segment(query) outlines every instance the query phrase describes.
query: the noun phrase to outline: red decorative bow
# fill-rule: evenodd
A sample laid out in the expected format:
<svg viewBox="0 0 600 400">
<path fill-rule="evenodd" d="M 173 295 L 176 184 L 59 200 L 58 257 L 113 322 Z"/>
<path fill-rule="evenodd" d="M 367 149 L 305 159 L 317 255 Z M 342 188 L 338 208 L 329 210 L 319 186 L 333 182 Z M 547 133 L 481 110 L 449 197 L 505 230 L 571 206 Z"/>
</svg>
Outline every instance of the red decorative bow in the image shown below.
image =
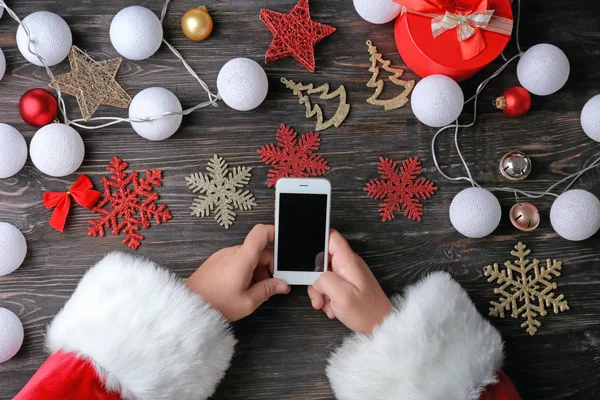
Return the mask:
<svg viewBox="0 0 600 400">
<path fill-rule="evenodd" d="M 49 209 L 56 207 L 49 222 L 51 226 L 61 232 L 63 232 L 67 216 L 69 212 L 71 202 L 70 195 L 79 204 L 87 209 L 91 209 L 101 196 L 101 192 L 92 189 L 93 185 L 90 179 L 85 175 L 81 175 L 67 192 L 47 192 L 43 194 L 43 202 L 46 208 Z"/>
<path fill-rule="evenodd" d="M 473 58 L 483 51 L 486 47 L 485 40 L 481 30 L 486 30 L 510 36 L 512 31 L 513 23 L 511 19 L 495 16 L 493 9 L 488 9 L 488 0 L 475 0 L 470 7 L 466 8 L 457 7 L 453 0 L 393 0 L 403 6 L 403 11 L 432 18 L 432 35 L 436 37 L 449 30 L 456 29 L 457 37 L 461 47 L 462 59 L 467 60 Z"/>
</svg>

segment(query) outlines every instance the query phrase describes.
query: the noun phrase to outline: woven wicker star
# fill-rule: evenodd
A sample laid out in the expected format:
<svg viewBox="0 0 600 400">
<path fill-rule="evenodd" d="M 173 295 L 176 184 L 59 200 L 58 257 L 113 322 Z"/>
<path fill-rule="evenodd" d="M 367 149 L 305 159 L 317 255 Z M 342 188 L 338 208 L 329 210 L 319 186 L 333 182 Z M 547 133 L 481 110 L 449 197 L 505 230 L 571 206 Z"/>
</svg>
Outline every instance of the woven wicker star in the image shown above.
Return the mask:
<svg viewBox="0 0 600 400">
<path fill-rule="evenodd" d="M 122 57 L 99 62 L 94 60 L 86 53 L 77 47 L 72 45 L 69 55 L 69 60 L 71 72 L 58 76 L 49 83 L 51 88 L 58 89 L 62 92 L 76 97 L 83 119 L 87 121 L 91 118 L 101 104 L 123 108 L 128 108 L 131 101 L 130 97 L 120 85 L 115 80 L 116 74 L 122 62 Z"/>
<path fill-rule="evenodd" d="M 284 14 L 266 9 L 261 9 L 260 18 L 274 35 L 272 42 L 265 56 L 265 63 L 270 63 L 285 57 L 292 56 L 306 68 L 311 72 L 315 72 L 315 67 L 314 48 L 315 44 L 334 33 L 337 28 L 323 24 L 315 22 L 311 19 L 308 0 L 299 0 L 297 4 L 288 12 Z"/>
</svg>

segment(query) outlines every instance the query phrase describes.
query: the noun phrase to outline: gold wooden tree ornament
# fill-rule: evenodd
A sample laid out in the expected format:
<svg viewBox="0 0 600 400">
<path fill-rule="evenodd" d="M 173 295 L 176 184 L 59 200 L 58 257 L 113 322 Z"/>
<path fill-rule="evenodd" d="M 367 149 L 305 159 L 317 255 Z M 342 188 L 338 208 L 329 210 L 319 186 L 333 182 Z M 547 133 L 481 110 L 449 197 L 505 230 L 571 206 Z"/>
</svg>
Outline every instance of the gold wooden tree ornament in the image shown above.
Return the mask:
<svg viewBox="0 0 600 400">
<path fill-rule="evenodd" d="M 293 93 L 299 97 L 299 104 L 304 104 L 306 108 L 306 117 L 310 118 L 316 115 L 317 121 L 315 130 L 319 131 L 327 129 L 332 126 L 339 127 L 348 115 L 350 109 L 350 105 L 346 103 L 346 91 L 343 85 L 339 86 L 334 92 L 329 93 L 329 84 L 324 84 L 316 88 L 313 87 L 313 84 L 306 85 L 289 80 L 285 78 L 281 78 L 281 82 L 286 85 L 287 88 L 292 89 Z M 309 96 L 307 96 L 313 94 L 320 94 L 319 98 L 323 100 L 329 100 L 339 97 L 339 106 L 334 116 L 327 121 L 323 122 L 324 119 L 322 109 L 318 104 L 312 105 Z"/>
<path fill-rule="evenodd" d="M 408 96 L 414 88 L 415 84 L 414 80 L 407 81 L 399 79 L 402 75 L 404 70 L 390 67 L 391 61 L 382 59 L 382 54 L 377 52 L 377 49 L 369 39 L 366 43 L 368 47 L 368 51 L 371 55 L 370 59 L 371 65 L 368 71 L 374 73 L 366 86 L 376 89 L 374 93 L 367 101 L 370 105 L 383 106 L 385 110 L 393 110 L 402 107 L 409 101 Z M 384 88 L 384 81 L 378 78 L 380 70 L 379 71 L 378 63 L 385 71 L 394 74 L 388 78 L 396 85 L 404 87 L 404 91 L 394 98 L 380 101 L 379 97 L 382 93 Z"/>
</svg>

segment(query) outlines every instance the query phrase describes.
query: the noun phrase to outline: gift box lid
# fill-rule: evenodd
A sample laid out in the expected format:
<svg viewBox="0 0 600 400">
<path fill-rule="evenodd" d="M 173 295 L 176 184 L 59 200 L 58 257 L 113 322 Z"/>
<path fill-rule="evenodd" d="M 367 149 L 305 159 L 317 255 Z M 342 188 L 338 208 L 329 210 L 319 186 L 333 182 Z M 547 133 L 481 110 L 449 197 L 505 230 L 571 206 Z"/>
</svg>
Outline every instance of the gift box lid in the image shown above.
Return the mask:
<svg viewBox="0 0 600 400">
<path fill-rule="evenodd" d="M 485 43 L 485 48 L 477 55 L 469 59 L 463 59 L 460 43 L 457 36 L 457 29 L 451 29 L 435 37 L 432 33 L 432 18 L 405 11 L 399 18 L 397 24 L 405 24 L 408 32 L 408 37 L 402 40 L 411 40 L 415 46 L 428 58 L 433 62 L 451 69 L 464 70 L 470 70 L 481 69 L 500 55 L 510 40 L 511 36 L 487 30 L 481 30 Z M 488 0 L 485 9 L 495 10 L 493 16 L 506 18 L 512 20 L 513 18 L 512 8 L 510 0 Z M 454 3 L 457 9 L 467 9 L 476 4 L 486 0 L 455 0 Z M 449 3 L 448 0 L 421 0 L 427 4 L 429 13 L 443 14 L 443 12 L 436 10 L 435 6 L 428 6 L 437 3 L 444 4 Z M 402 0 L 394 0 L 400 4 L 408 3 Z"/>
</svg>

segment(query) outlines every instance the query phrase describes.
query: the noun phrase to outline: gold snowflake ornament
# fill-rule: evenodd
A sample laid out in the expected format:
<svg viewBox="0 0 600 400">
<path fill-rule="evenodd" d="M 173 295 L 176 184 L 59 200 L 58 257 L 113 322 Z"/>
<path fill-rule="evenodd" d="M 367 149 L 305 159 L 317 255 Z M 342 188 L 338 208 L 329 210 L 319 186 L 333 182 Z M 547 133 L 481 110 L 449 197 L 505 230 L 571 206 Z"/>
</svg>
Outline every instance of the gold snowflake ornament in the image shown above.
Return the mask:
<svg viewBox="0 0 600 400">
<path fill-rule="evenodd" d="M 494 294 L 500 294 L 499 302 L 491 301 L 490 316 L 504 318 L 506 311 L 510 311 L 513 318 L 524 318 L 525 322 L 521 325 L 531 336 L 536 333 L 541 324 L 535 317 L 547 315 L 547 308 L 552 307 L 555 314 L 570 309 L 562 294 L 556 296 L 555 291 L 558 286 L 552 279 L 561 275 L 562 261 L 547 259 L 546 266 L 540 266 L 540 261 L 536 259 L 530 260 L 526 258 L 531 252 L 524 243 L 519 242 L 510 254 L 519 258 L 513 262 L 509 261 L 505 262 L 503 268 L 497 264 L 486 266 L 483 274 L 488 277 L 488 282 L 496 282 L 501 287 L 494 289 Z"/>
<path fill-rule="evenodd" d="M 214 210 L 214 219 L 227 230 L 233 223 L 237 214 L 232 210 L 248 210 L 257 205 L 252 193 L 247 190 L 240 189 L 249 183 L 251 176 L 250 172 L 252 168 L 241 166 L 235 167 L 229 172 L 228 165 L 219 155 L 214 155 L 212 159 L 208 161 L 207 173 L 194 173 L 185 178 L 188 186 L 194 193 L 200 193 L 190 208 L 192 211 L 191 215 L 202 217 L 209 216 Z"/>
</svg>

